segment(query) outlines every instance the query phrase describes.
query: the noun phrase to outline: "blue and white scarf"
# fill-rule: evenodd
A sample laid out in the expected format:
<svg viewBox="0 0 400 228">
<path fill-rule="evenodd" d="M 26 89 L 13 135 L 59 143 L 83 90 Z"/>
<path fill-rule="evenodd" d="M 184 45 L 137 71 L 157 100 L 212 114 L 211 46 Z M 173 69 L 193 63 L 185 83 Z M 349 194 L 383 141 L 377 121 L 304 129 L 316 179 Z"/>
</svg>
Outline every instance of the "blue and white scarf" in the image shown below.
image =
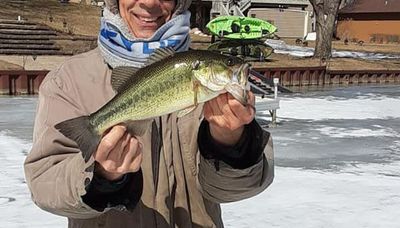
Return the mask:
<svg viewBox="0 0 400 228">
<path fill-rule="evenodd" d="M 149 57 L 157 48 L 172 47 L 178 52 L 188 50 L 190 42 L 189 32 L 190 28 L 190 12 L 186 11 L 182 14 L 178 15 L 167 22 L 157 30 L 151 38 L 147 39 L 140 39 L 133 37 L 124 21 L 119 14 L 113 14 L 106 8 L 105 8 L 101 22 L 101 30 L 98 39 L 98 45 L 105 61 L 113 68 L 120 66 L 130 66 L 138 68 L 142 67 L 146 62 Z"/>
</svg>

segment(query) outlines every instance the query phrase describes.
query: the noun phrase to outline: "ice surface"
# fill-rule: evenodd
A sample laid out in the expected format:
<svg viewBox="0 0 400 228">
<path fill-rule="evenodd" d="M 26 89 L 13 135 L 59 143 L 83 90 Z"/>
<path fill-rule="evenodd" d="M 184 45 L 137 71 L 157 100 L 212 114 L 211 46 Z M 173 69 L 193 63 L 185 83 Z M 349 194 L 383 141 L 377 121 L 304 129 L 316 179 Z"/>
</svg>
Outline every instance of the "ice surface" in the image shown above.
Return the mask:
<svg viewBox="0 0 400 228">
<path fill-rule="evenodd" d="M 41 210 L 33 204 L 25 181 L 23 167 L 24 158 L 31 147 L 31 143 L 17 138 L 13 136 L 9 136 L 12 132 L 4 130 L 0 130 L 0 162 L 1 166 L 0 173 L 0 178 L 1 182 L 0 187 L 0 227 L 5 228 L 20 228 L 24 227 L 28 228 L 43 228 L 66 227 L 66 219 L 61 217 L 56 216 Z"/>
</svg>

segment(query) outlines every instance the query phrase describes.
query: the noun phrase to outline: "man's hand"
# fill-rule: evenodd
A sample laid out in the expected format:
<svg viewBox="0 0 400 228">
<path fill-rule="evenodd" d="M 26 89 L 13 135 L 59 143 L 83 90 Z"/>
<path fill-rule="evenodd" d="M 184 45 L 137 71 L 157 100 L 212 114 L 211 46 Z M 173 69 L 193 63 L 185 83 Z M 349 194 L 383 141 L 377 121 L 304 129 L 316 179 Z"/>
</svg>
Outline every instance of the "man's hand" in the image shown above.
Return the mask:
<svg viewBox="0 0 400 228">
<path fill-rule="evenodd" d="M 215 98 L 205 103 L 204 108 L 204 115 L 205 119 L 209 122 L 210 126 L 210 132 L 213 138 L 218 142 L 225 145 L 235 145 L 239 140 L 242 134 L 244 129 L 244 125 L 248 124 L 254 119 L 255 115 L 255 98 L 253 92 L 248 92 L 248 105 L 244 106 L 237 100 L 233 96 L 228 93 L 222 94 Z"/>
<path fill-rule="evenodd" d="M 95 170 L 98 174 L 106 179 L 111 180 L 116 180 L 120 178 L 125 174 L 131 172 L 135 172 L 139 170 L 141 165 L 142 159 L 142 145 L 137 138 L 133 137 L 128 133 L 126 131 L 126 127 L 121 125 L 116 125 L 106 134 L 105 134 L 100 142 L 96 152 L 94 153 L 94 157 L 98 164 L 96 164 Z"/>
</svg>

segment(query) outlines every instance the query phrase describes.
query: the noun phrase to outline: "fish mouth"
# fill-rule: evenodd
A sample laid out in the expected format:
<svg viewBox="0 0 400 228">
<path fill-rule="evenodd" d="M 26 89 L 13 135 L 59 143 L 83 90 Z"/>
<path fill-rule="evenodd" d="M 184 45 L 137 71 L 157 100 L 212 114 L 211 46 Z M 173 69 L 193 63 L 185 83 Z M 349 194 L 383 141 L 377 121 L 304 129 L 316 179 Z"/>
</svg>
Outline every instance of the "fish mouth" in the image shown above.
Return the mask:
<svg viewBox="0 0 400 228">
<path fill-rule="evenodd" d="M 243 105 L 247 105 L 247 98 L 248 100 L 247 93 L 248 89 L 249 91 L 248 84 L 248 77 L 251 65 L 248 63 L 243 63 L 234 73 L 234 78 L 237 79 L 236 82 L 228 86 L 226 89 L 229 93 Z"/>
<path fill-rule="evenodd" d="M 239 69 L 239 72 L 242 74 L 241 77 L 244 81 L 246 85 L 247 84 L 249 72 L 250 70 L 251 64 L 247 63 L 244 63 L 244 65 L 243 63 Z"/>
</svg>

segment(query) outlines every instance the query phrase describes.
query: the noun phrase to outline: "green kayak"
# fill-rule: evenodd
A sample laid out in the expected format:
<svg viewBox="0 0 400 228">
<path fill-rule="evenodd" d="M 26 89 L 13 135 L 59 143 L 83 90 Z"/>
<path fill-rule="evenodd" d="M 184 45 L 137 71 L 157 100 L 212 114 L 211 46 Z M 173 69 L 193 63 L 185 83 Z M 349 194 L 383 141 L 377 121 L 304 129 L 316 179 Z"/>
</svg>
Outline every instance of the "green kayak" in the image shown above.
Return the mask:
<svg viewBox="0 0 400 228">
<path fill-rule="evenodd" d="M 256 18 L 247 17 L 231 16 L 220 16 L 210 21 L 206 26 L 212 34 L 221 38 L 234 39 L 256 39 L 264 37 L 269 36 L 276 32 L 277 28 L 273 25 L 263 20 Z"/>
</svg>

